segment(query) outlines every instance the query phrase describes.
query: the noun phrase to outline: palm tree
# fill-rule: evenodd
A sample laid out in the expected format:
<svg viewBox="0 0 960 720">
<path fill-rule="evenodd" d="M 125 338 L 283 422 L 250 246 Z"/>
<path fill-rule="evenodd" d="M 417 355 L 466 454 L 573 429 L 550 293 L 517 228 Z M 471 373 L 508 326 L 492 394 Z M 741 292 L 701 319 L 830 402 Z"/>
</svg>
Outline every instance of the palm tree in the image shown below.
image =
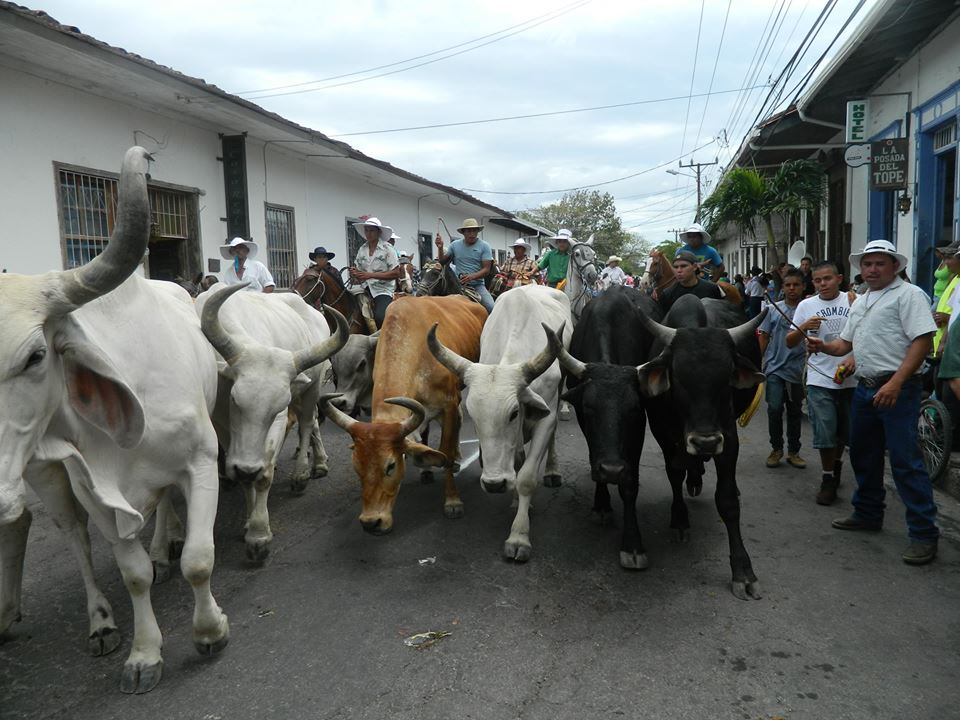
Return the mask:
<svg viewBox="0 0 960 720">
<path fill-rule="evenodd" d="M 779 249 L 774 232 L 772 218 L 775 213 L 783 216 L 786 228 L 790 226 L 790 220 L 797 217 L 801 210 L 812 210 L 823 204 L 825 197 L 822 166 L 812 160 L 790 160 L 783 163 L 771 177 L 749 168 L 736 168 L 727 173 L 716 189 L 702 204 L 701 211 L 711 232 L 727 223 L 735 225 L 740 231 L 756 237 L 756 220 L 762 220 L 767 235 L 768 261 L 772 264 L 779 263 Z"/>
</svg>

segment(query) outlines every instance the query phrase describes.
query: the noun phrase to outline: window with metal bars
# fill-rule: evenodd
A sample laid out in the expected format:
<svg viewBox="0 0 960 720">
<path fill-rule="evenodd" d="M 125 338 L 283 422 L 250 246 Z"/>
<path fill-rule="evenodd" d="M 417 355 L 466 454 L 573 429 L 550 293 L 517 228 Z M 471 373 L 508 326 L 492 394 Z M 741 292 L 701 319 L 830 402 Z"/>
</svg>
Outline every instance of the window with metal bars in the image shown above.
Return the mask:
<svg viewBox="0 0 960 720">
<path fill-rule="evenodd" d="M 951 146 L 956 141 L 956 123 L 951 123 L 937 130 L 934 135 L 933 148 L 935 152 L 943 150 Z"/>
<path fill-rule="evenodd" d="M 290 207 L 270 204 L 265 204 L 266 216 L 266 242 L 268 258 L 268 266 L 278 287 L 283 288 L 291 288 L 297 275 L 297 264 L 295 231 L 294 208 Z"/>
</svg>

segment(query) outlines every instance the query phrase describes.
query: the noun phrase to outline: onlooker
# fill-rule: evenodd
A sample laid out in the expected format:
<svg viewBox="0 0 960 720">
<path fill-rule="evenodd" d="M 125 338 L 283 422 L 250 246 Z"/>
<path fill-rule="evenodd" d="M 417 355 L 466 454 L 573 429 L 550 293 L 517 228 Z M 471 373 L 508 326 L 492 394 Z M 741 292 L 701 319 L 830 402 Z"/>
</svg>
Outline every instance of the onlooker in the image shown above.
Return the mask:
<svg viewBox="0 0 960 720">
<path fill-rule="evenodd" d="M 938 252 L 943 259 L 942 266 L 947 272 L 947 284 L 941 288 L 934 305 L 934 320 L 938 328 L 933 340 L 933 351 L 935 356 L 939 356 L 942 352 L 947 333 L 956 318 L 955 314 L 960 308 L 956 308 L 960 295 L 956 292 L 960 282 L 960 241 L 938 249 Z"/>
<path fill-rule="evenodd" d="M 458 230 L 464 237 L 453 241 L 445 253 L 440 234 L 436 236 L 435 243 L 438 250 L 438 259 L 441 264 L 454 263 L 462 284 L 471 288 L 479 294 L 482 304 L 488 313 L 493 312 L 494 300 L 484 283 L 484 278 L 489 274 L 493 261 L 493 254 L 489 244 L 479 238 L 479 233 L 484 227 L 472 218 L 467 218 Z"/>
<path fill-rule="evenodd" d="M 809 256 L 805 256 L 801 260 L 799 268 L 804 277 L 804 298 L 809 297 L 817 293 L 813 280 L 812 271 L 812 260 Z"/>
<path fill-rule="evenodd" d="M 224 259 L 232 261 L 222 273 L 224 284 L 229 286 L 245 282 L 251 283 L 246 287 L 247 291 L 270 293 L 274 291 L 275 283 L 271 274 L 264 264 L 255 259 L 259 250 L 257 243 L 236 236 L 228 243 L 220 246 L 220 253 Z"/>
<path fill-rule="evenodd" d="M 396 280 L 402 276 L 396 251 L 389 241 L 393 229 L 382 224 L 378 218 L 370 217 L 364 221 L 355 223 L 353 227 L 366 238 L 367 243 L 359 248 L 354 263 L 355 267 L 349 271 L 354 282 L 362 283 L 372 298 L 372 313 L 376 327 L 381 328 L 387 308 L 392 300 L 395 289 Z"/>
<path fill-rule="evenodd" d="M 764 281 L 764 273 L 760 267 L 754 266 L 751 270 L 751 278 L 745 285 L 746 313 L 749 320 L 755 317 L 761 312 L 762 304 L 766 289 L 766 284 Z"/>
<path fill-rule="evenodd" d="M 808 410 L 813 430 L 813 447 L 819 451 L 823 476 L 815 501 L 821 505 L 831 505 L 836 499 L 841 474 L 843 450 L 849 435 L 849 415 L 850 403 L 856 382 L 854 377 L 855 367 L 853 354 L 839 358 L 820 353 L 810 355 L 807 361 L 806 393 Z M 811 274 L 818 294 L 803 300 L 798 306 L 793 318 L 796 327 L 787 334 L 786 342 L 789 347 L 803 347 L 804 334 L 829 342 L 838 338 L 847 321 L 850 310 L 850 297 L 839 289 L 843 279 L 836 264 L 830 261 L 824 261 L 813 266 Z"/>
<path fill-rule="evenodd" d="M 921 289 L 898 279 L 898 273 L 907 265 L 907 259 L 887 240 L 876 240 L 868 242 L 863 251 L 850 255 L 850 267 L 859 269 L 870 289 L 852 305 L 848 321 L 838 339 L 825 343 L 819 338 L 807 339 L 808 350 L 840 356 L 855 352 L 858 383 L 851 406 L 850 457 L 858 487 L 852 497 L 853 513 L 848 517 L 832 521 L 834 529 L 872 531 L 881 530 L 884 514 L 884 453 L 889 452 L 892 473 L 900 497 L 905 505 L 910 544 L 901 556 L 905 563 L 919 565 L 931 562 L 936 557 L 939 534 L 935 521 L 937 509 L 934 501 L 931 483 L 923 461 L 917 437 L 921 384 L 919 368 L 930 351 L 936 326 L 930 314 L 930 300 Z"/>
<path fill-rule="evenodd" d="M 723 293 L 715 283 L 700 278 L 697 273 L 698 265 L 696 256 L 689 252 L 681 250 L 677 254 L 673 262 L 673 266 L 676 282 L 662 291 L 654 291 L 654 298 L 659 302 L 665 313 L 669 311 L 674 302 L 683 295 L 692 294 L 702 298 L 723 298 Z"/>
<path fill-rule="evenodd" d="M 759 340 L 763 358 L 763 371 L 766 377 L 766 395 L 771 451 L 766 462 L 768 468 L 778 467 L 783 457 L 784 440 L 783 433 L 783 416 L 786 409 L 787 462 L 795 468 L 801 469 L 806 467 L 806 462 L 799 456 L 803 397 L 802 376 L 806 354 L 803 346 L 787 347 L 786 338 L 792 327 L 791 323 L 803 291 L 803 276 L 798 270 L 789 270 L 783 279 L 784 300 L 777 302 L 775 308 L 770 308 L 759 328 Z"/>
</svg>

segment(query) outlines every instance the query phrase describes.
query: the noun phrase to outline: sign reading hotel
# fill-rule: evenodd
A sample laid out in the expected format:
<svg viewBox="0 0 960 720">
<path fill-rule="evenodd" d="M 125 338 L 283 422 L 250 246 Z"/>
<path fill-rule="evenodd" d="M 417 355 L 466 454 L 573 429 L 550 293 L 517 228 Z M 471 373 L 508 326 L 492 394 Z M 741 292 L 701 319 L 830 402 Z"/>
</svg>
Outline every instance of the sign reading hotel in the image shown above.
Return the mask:
<svg viewBox="0 0 960 720">
<path fill-rule="evenodd" d="M 870 189 L 874 191 L 907 190 L 909 141 L 906 137 L 879 141 L 871 143 Z"/>
<path fill-rule="evenodd" d="M 869 100 L 862 100 L 847 101 L 846 138 L 846 144 L 867 142 L 867 117 L 869 113 Z"/>
</svg>

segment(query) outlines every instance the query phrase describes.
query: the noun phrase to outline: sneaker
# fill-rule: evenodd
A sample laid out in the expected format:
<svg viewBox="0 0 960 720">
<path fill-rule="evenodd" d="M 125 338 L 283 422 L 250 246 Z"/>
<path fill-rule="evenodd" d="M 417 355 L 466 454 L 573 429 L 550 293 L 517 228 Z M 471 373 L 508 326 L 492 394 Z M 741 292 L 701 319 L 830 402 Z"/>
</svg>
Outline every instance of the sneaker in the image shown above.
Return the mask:
<svg viewBox="0 0 960 720">
<path fill-rule="evenodd" d="M 766 463 L 767 468 L 773 468 L 779 466 L 782 458 L 783 458 L 783 453 L 782 449 L 774 449 L 768 456 Z"/>
<path fill-rule="evenodd" d="M 821 485 L 816 497 L 816 503 L 825 506 L 830 505 L 837 500 L 837 493 L 838 481 L 835 475 L 823 475 Z"/>
<path fill-rule="evenodd" d="M 836 519 L 831 522 L 834 529 L 858 531 L 878 531 L 882 529 L 882 521 L 870 520 L 865 520 L 855 515 L 851 515 L 848 517 Z"/>
<path fill-rule="evenodd" d="M 787 462 L 793 467 L 799 469 L 805 469 L 807 465 L 805 460 L 800 457 L 798 453 L 788 453 L 787 458 Z"/>
<path fill-rule="evenodd" d="M 905 563 L 913 565 L 922 565 L 930 563 L 936 557 L 938 545 L 936 541 L 932 543 L 926 543 L 912 542 L 902 554 L 902 558 Z"/>
</svg>

